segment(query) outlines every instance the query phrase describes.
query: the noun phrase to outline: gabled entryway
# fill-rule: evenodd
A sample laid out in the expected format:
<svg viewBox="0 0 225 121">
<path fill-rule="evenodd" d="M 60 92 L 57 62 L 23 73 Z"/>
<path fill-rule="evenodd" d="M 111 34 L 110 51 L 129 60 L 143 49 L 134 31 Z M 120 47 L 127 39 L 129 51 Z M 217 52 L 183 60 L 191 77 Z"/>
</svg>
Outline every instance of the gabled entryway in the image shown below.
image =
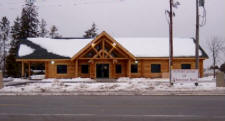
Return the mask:
<svg viewBox="0 0 225 121">
<path fill-rule="evenodd" d="M 102 78 L 116 78 L 116 75 L 126 76 L 129 75 L 130 63 L 131 60 L 135 60 L 135 57 L 127 50 L 109 35 L 105 32 L 103 32 L 93 40 L 85 47 L 75 55 L 72 59 L 72 61 L 75 61 L 75 68 L 84 65 L 89 65 L 88 73 L 84 74 L 82 74 L 83 70 L 76 69 L 75 74 L 76 72 L 77 77 L 81 76 L 81 77 Z M 116 71 L 116 66 L 117 68 L 119 64 L 121 67 L 121 73 L 120 71 Z"/>
</svg>

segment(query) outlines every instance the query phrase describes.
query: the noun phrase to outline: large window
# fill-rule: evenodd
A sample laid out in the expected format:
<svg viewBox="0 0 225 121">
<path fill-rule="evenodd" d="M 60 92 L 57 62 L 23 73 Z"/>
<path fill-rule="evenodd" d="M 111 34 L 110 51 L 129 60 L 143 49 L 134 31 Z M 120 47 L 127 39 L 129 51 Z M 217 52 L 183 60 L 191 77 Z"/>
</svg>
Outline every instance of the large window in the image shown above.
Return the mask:
<svg viewBox="0 0 225 121">
<path fill-rule="evenodd" d="M 89 70 L 89 65 L 81 65 L 81 72 L 84 74 L 88 74 Z"/>
<path fill-rule="evenodd" d="M 151 64 L 151 73 L 160 73 L 161 71 L 161 65 L 159 64 Z"/>
<path fill-rule="evenodd" d="M 191 64 L 181 64 L 181 69 L 191 69 Z"/>
<path fill-rule="evenodd" d="M 122 68 L 121 64 L 116 64 L 116 72 L 117 74 L 122 72 Z"/>
<path fill-rule="evenodd" d="M 138 64 L 132 64 L 131 67 L 131 73 L 138 73 Z"/>
<path fill-rule="evenodd" d="M 57 74 L 66 74 L 67 72 L 67 65 L 57 65 Z"/>
</svg>

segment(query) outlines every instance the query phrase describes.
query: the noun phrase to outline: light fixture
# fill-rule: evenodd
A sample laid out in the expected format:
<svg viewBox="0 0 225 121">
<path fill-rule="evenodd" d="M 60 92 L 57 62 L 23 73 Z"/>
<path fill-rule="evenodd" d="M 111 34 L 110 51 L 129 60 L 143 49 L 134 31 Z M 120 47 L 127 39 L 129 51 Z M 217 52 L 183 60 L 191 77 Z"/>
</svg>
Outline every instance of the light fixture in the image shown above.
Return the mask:
<svg viewBox="0 0 225 121">
<path fill-rule="evenodd" d="M 139 61 L 135 61 L 135 64 L 139 63 L 137 62 Z"/>
<path fill-rule="evenodd" d="M 51 61 L 51 64 L 54 64 L 55 62 L 56 61 Z"/>
<path fill-rule="evenodd" d="M 90 45 L 93 47 L 96 45 L 93 43 Z"/>
<path fill-rule="evenodd" d="M 112 45 L 114 48 L 116 45 L 115 41 Z"/>
</svg>

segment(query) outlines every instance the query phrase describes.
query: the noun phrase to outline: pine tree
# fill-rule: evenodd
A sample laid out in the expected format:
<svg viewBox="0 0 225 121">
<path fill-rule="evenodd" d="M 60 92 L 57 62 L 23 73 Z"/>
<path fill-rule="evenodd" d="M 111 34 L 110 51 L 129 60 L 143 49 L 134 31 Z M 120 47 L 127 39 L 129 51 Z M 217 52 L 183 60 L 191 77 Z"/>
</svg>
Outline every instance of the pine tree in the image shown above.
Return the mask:
<svg viewBox="0 0 225 121">
<path fill-rule="evenodd" d="M 48 33 L 48 30 L 46 28 L 47 24 L 45 20 L 43 19 L 42 18 L 40 25 L 40 31 L 39 36 L 42 37 L 46 37 Z"/>
<path fill-rule="evenodd" d="M 8 19 L 6 18 L 8 17 L 3 17 L 0 23 L 0 34 L 2 42 L 3 48 L 2 47 L 3 57 L 2 55 L 1 60 L 2 58 L 1 63 L 3 62 L 3 70 L 2 68 L 3 72 L 4 77 L 5 75 L 5 71 L 6 71 L 5 67 L 6 63 L 6 56 L 7 52 L 6 48 L 8 44 L 8 42 L 7 44 L 9 36 L 10 28 L 10 23 Z"/>
<path fill-rule="evenodd" d="M 27 0 L 25 6 L 22 10 L 21 19 L 21 38 L 24 39 L 28 37 L 37 37 L 39 35 L 38 28 L 39 23 L 38 16 L 37 8 L 34 4 L 34 2 L 28 1 Z"/>
<path fill-rule="evenodd" d="M 91 28 L 86 31 L 85 30 L 85 35 L 82 37 L 87 38 L 93 38 L 97 36 L 97 30 L 96 25 L 94 22 L 91 27 Z"/>
<path fill-rule="evenodd" d="M 56 26 L 54 24 L 50 29 L 50 33 L 49 34 L 51 38 L 55 38 L 60 36 L 59 35 L 57 32 L 58 30 Z"/>
<path fill-rule="evenodd" d="M 19 77 L 21 75 L 20 72 L 21 68 L 21 64 L 17 62 L 16 61 L 16 56 L 18 49 L 19 42 L 22 40 L 20 40 L 21 36 L 21 26 L 20 19 L 21 18 L 17 17 L 14 22 L 14 24 L 11 28 L 11 32 L 12 40 L 10 44 L 10 48 L 11 47 L 9 51 L 9 54 L 6 59 L 6 63 L 7 75 L 13 77 Z"/>
</svg>

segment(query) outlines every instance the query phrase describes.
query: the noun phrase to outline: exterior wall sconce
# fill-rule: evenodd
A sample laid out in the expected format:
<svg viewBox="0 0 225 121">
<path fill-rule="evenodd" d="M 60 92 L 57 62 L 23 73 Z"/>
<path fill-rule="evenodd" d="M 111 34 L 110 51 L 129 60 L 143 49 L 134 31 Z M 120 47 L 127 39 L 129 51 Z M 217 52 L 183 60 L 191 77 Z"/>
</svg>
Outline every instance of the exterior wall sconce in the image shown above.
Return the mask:
<svg viewBox="0 0 225 121">
<path fill-rule="evenodd" d="M 55 62 L 56 61 L 51 61 L 51 64 L 54 64 Z"/>
<path fill-rule="evenodd" d="M 116 43 L 115 42 L 111 45 L 114 47 L 116 47 Z"/>
<path fill-rule="evenodd" d="M 138 61 L 135 61 L 135 64 L 138 64 Z"/>
<path fill-rule="evenodd" d="M 90 45 L 93 47 L 96 45 L 93 43 Z"/>
</svg>

